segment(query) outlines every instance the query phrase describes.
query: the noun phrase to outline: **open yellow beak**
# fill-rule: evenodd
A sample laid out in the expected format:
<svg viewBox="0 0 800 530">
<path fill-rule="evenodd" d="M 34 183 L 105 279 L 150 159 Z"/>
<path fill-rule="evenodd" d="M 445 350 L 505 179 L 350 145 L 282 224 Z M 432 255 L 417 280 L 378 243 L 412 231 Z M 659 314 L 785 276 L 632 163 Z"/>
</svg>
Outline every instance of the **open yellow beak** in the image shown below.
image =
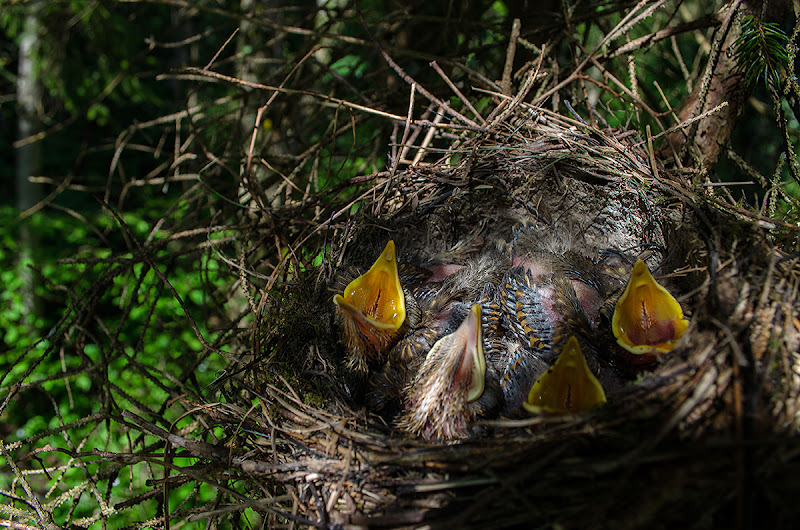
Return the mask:
<svg viewBox="0 0 800 530">
<path fill-rule="evenodd" d="M 530 390 L 527 402 L 523 403 L 523 407 L 531 413 L 579 413 L 589 411 L 606 403 L 606 396 L 601 384 L 589 369 L 577 339 L 573 335 L 567 342 L 561 354 L 555 364 L 537 379 Z"/>
<path fill-rule="evenodd" d="M 684 319 L 681 306 L 671 294 L 654 280 L 643 260 L 638 260 L 633 269 L 629 283 L 616 305 L 612 320 L 612 329 L 619 345 L 634 354 L 639 355 L 654 353 L 664 353 L 673 349 L 675 344 L 688 328 L 688 321 Z"/>
<path fill-rule="evenodd" d="M 406 318 L 405 297 L 401 286 L 396 259 L 394 242 L 390 240 L 380 256 L 368 271 L 348 284 L 342 295 L 336 294 L 332 300 L 343 316 L 345 341 L 352 353 L 359 357 L 374 357 L 390 347 Z"/>
<path fill-rule="evenodd" d="M 341 310 L 378 329 L 397 331 L 402 325 L 406 316 L 405 299 L 400 282 L 396 260 L 394 243 L 390 239 L 381 255 L 367 272 L 350 282 L 345 289 L 343 295 L 334 295 L 334 302 Z"/>
</svg>

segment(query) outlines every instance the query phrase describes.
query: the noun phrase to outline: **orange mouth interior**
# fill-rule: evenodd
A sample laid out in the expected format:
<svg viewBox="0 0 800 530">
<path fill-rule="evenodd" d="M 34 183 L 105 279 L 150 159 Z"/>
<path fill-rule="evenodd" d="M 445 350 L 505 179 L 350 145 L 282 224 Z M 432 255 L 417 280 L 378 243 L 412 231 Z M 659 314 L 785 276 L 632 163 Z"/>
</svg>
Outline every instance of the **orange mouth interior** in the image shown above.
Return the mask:
<svg viewBox="0 0 800 530">
<path fill-rule="evenodd" d="M 343 295 L 334 295 L 334 302 L 341 310 L 353 317 L 362 332 L 368 332 L 369 327 L 390 331 L 397 331 L 406 319 L 405 298 L 400 282 L 396 259 L 394 242 L 390 240 L 381 255 L 367 272 L 350 282 L 344 291 Z"/>
<path fill-rule="evenodd" d="M 458 341 L 457 346 L 462 354 L 462 358 L 455 378 L 467 378 L 470 382 L 467 394 L 467 402 L 476 401 L 483 393 L 486 368 L 482 337 L 481 320 L 481 308 L 479 304 L 473 304 L 467 317 L 454 334 Z"/>
<path fill-rule="evenodd" d="M 643 260 L 638 260 L 634 266 L 630 280 L 623 294 L 618 301 L 612 319 L 612 329 L 619 345 L 632 353 L 640 355 L 655 352 L 663 353 L 672 350 L 676 342 L 684 333 L 688 327 L 688 322 L 684 318 L 681 306 L 671 294 L 654 280 Z"/>
</svg>

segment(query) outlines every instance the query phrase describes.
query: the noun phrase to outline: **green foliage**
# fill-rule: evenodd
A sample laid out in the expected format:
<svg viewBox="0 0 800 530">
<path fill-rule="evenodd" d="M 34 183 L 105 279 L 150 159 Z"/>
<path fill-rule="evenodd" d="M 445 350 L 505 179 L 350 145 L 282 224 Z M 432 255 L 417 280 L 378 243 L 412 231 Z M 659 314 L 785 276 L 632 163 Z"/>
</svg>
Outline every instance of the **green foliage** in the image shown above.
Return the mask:
<svg viewBox="0 0 800 530">
<path fill-rule="evenodd" d="M 190 316 L 205 342 L 228 345 L 234 330 L 249 330 L 255 317 L 240 291 L 243 277 L 254 294 L 277 268 L 270 241 L 246 238 L 273 221 L 269 201 L 299 201 L 329 189 L 337 189 L 336 199 L 353 200 L 352 214 L 371 200 L 354 201 L 372 182 L 351 184 L 353 176 L 377 174 L 387 168 L 388 139 L 403 136 L 390 121 L 323 101 L 325 95 L 406 116 L 409 86 L 382 62 L 364 23 L 413 79 L 467 116 L 472 113 L 428 65 L 434 59 L 485 118 L 498 103 L 466 68 L 493 81 L 501 77 L 510 26 L 509 3 L 496 1 L 447 4 L 425 3 L 411 9 L 376 0 L 358 3 L 360 14 L 348 2 L 304 3 L 260 25 L 258 15 L 251 18 L 257 38 L 221 47 L 240 21 L 235 14 L 222 15 L 219 2 L 197 2 L 184 8 L 158 3 L 89 3 L 78 1 L 42 3 L 43 42 L 36 65 L 47 92 L 44 174 L 57 182 L 67 174 L 78 189 L 54 192 L 50 206 L 22 222 L 13 208 L 0 204 L 0 402 L 18 381 L 28 386 L 1 411 L 6 443 L 29 440 L 28 448 L 47 443 L 64 450 L 163 451 L 164 443 L 152 435 L 134 441 L 120 417 L 122 409 L 158 416 L 177 430 L 189 422 L 179 412 L 182 402 L 217 391 L 212 383 L 229 368 L 224 357 L 205 349 L 189 320 Z M 785 59 L 786 37 L 777 26 L 750 19 L 736 49 L 747 79 L 774 87 Z M 606 74 L 591 72 L 569 101 L 591 101 L 610 127 L 640 128 L 653 123 Z M 665 42 L 635 53 L 635 73 L 644 80 L 657 79 L 673 107 L 688 91 L 679 64 Z M 546 75 L 568 76 L 578 43 L 590 50 L 625 14 L 611 12 L 601 25 L 580 16 L 572 39 L 562 39 L 549 51 L 565 68 Z M 204 65 L 219 51 L 213 70 L 235 77 L 243 64 L 258 72 L 257 82 L 287 88 L 286 94 L 245 87 L 215 79 L 156 79 L 174 67 Z M 11 94 L 16 72 L 11 43 L 19 40 L 28 3 L 0 8 L 0 24 L 6 37 L 0 58 L 0 84 Z M 114 504 L 120 491 L 142 492 L 151 488 L 155 466 L 141 461 L 96 482 Z M 45 465 L 65 464 L 54 495 L 87 485 L 87 477 L 111 468 L 110 463 L 86 458 L 83 468 L 61 453 L 46 455 Z M 291 248 L 281 243 L 279 257 L 288 259 L 287 278 L 309 275 L 330 256 L 330 247 Z M 186 483 L 169 489 L 170 506 L 194 507 L 214 500 L 219 491 L 208 484 Z M 324 334 L 319 318 L 304 313 L 304 297 L 284 299 L 298 317 L 297 338 Z M 257 111 L 266 108 L 253 155 L 257 186 L 248 187 L 243 170 Z M 161 500 L 147 499 L 115 521 L 120 525 L 148 520 L 162 509 Z M 96 504 L 70 501 L 56 510 L 57 521 L 96 517 Z M 44 303 L 40 314 L 25 305 L 23 268 L 34 270 L 41 280 L 36 294 Z M 115 419 L 72 428 L 38 440 L 42 432 L 102 411 Z M 335 38 L 326 36 L 318 57 L 296 64 L 311 48 L 303 32 L 321 29 Z M 632 40 L 671 22 L 660 9 L 656 25 L 638 23 L 619 39 Z M 22 223 L 34 232 L 39 242 L 30 258 L 19 260 Z M 701 56 L 694 34 L 676 35 L 674 44 L 686 57 Z M 654 108 L 665 108 L 650 82 L 640 82 L 637 94 Z M 625 60 L 603 61 L 605 71 L 631 85 Z M 322 200 L 292 212 L 303 224 L 328 206 Z M 0 177 L 12 180 L 13 152 L 4 149 Z M 450 137 L 434 137 L 428 147 L 431 154 L 454 141 Z M 12 105 L 0 106 L 0 125 L 13 124 Z M 94 199 L 101 196 L 118 211 L 125 227 Z M 430 103 L 418 94 L 412 116 L 417 119 Z M 14 127 L 0 127 L 2 144 L 10 147 Z M 259 525 L 259 515 L 245 510 L 242 525 Z M 266 198 L 260 211 L 251 202 L 260 185 Z M 37 475 L 37 491 L 47 491 L 52 481 Z M 0 474 L 0 488 L 8 492 L 12 476 Z M 576 112 L 589 119 L 590 109 L 575 103 Z M 221 429 L 209 429 L 208 438 L 225 437 Z M 172 463 L 190 465 L 197 460 L 179 457 Z M 148 243 L 146 260 L 135 243 Z M 170 115 L 158 126 L 138 126 Z M 302 32 L 279 34 L 282 25 Z M 247 259 L 239 276 L 239 253 Z M 786 193 L 797 193 L 795 184 L 785 187 Z M 229 350 L 246 351 L 238 342 Z M 196 106 L 178 118 L 172 114 Z"/>
<path fill-rule="evenodd" d="M 101 230 L 93 230 L 83 222 L 70 216 L 57 214 L 35 215 L 25 221 L 19 221 L 15 209 L 0 206 L 0 223 L 7 228 L 0 233 L 0 277 L 4 287 L 0 294 L 0 331 L 0 364 L 6 365 L 19 354 L 30 349 L 27 359 L 35 358 L 48 350 L 48 342 L 37 340 L 58 324 L 65 308 L 76 302 L 69 293 L 79 295 L 91 291 L 98 272 L 104 268 L 112 250 L 104 246 L 93 236 Z M 119 341 L 124 344 L 136 344 L 151 319 L 176 322 L 174 332 L 159 335 L 156 329 L 151 336 L 145 336 L 145 353 L 166 362 L 181 359 L 183 352 L 199 351 L 201 347 L 196 336 L 180 317 L 184 309 L 174 296 L 164 295 L 162 283 L 153 270 L 140 262 L 120 268 L 102 294 L 116 307 L 131 306 L 129 311 L 107 321 L 111 325 L 118 324 Z M 183 302 L 190 312 L 201 311 L 208 305 L 218 303 L 213 297 L 227 288 L 229 279 L 212 256 L 207 253 L 165 268 L 166 273 L 177 290 L 185 295 Z M 37 294 L 44 302 L 45 311 L 38 315 L 32 314 L 23 299 L 24 284 L 19 271 L 21 267 L 31 267 L 48 281 L 39 284 Z M 40 243 L 27 262 L 17 262 L 21 222 L 26 222 Z M 129 213 L 124 216 L 133 236 L 144 240 L 151 229 L 153 223 L 140 216 L 148 211 L 143 209 L 139 214 Z M 97 209 L 93 220 L 98 227 L 109 227 L 114 221 Z M 52 367 L 42 366 L 42 374 L 57 375 L 62 369 L 62 361 L 53 358 Z M 30 365 L 24 361 L 15 365 L 9 377 L 20 376 Z M 100 353 L 97 345 L 87 344 L 82 353 L 93 359 Z M 79 389 L 91 386 L 89 378 L 81 376 L 73 380 Z M 66 369 L 80 367 L 79 357 L 66 357 Z M 118 366 L 110 365 L 112 379 L 126 370 L 124 362 Z M 25 417 L 7 419 L 15 423 L 23 423 Z M 205 329 L 207 340 L 214 340 L 214 334 Z M 139 397 L 146 397 L 146 387 L 138 386 L 144 393 Z M 138 291 L 131 291 L 131 286 L 141 285 Z M 118 252 L 117 259 L 126 257 Z M 158 254 L 152 258 L 158 262 Z"/>
<path fill-rule="evenodd" d="M 331 69 L 335 72 L 343 76 L 348 77 L 353 76 L 357 78 L 362 77 L 365 71 L 367 71 L 369 64 L 363 61 L 361 57 L 353 54 L 342 57 L 342 58 L 331 64 Z"/>
<path fill-rule="evenodd" d="M 134 254 L 126 252 L 123 238 L 107 237 L 105 244 L 94 237 L 119 227 L 117 221 L 97 207 L 93 213 L 84 210 L 85 220 L 51 212 L 20 221 L 12 208 L 1 207 L 0 222 L 7 230 L 0 232 L 0 269 L 5 288 L 0 293 L 0 329 L 5 330 L 0 345 L 0 390 L 5 398 L 12 383 L 23 382 L 27 389 L 14 393 L 0 416 L 5 443 L 30 440 L 106 410 L 154 408 L 175 397 L 165 384 L 172 376 L 188 380 L 185 389 L 201 393 L 225 367 L 224 358 L 202 355 L 202 346 L 186 320 L 187 312 L 195 317 L 199 330 L 207 341 L 214 341 L 217 333 L 209 328 L 204 313 L 223 306 L 231 280 L 212 252 L 173 257 L 167 244 L 150 257 L 183 297 L 183 307 L 151 267 L 132 259 Z M 89 522 L 98 515 L 96 504 L 87 498 L 73 506 L 70 497 L 90 480 L 105 491 L 123 491 L 109 487 L 114 480 L 129 481 L 136 492 L 143 490 L 150 472 L 142 465 L 133 477 L 126 473 L 101 478 L 115 466 L 98 458 L 86 458 L 78 465 L 67 465 L 47 479 L 33 474 L 28 479 L 38 491 L 48 491 L 52 479 L 58 485 L 49 500 L 66 493 L 63 503 L 54 505 L 55 521 Z M 131 450 L 129 433 L 120 423 L 75 426 L 62 434 L 44 438 L 54 448 L 123 452 Z M 45 310 L 34 318 L 27 310 L 22 298 L 23 283 L 19 280 L 16 236 L 23 223 L 33 230 L 41 243 L 28 264 L 46 278 L 36 293 L 46 301 Z M 163 214 L 164 200 L 123 216 L 132 236 L 143 241 L 151 231 L 154 220 L 147 213 Z M 83 297 L 103 298 L 102 326 L 94 319 L 78 324 L 67 308 L 81 308 Z M 214 498 L 215 489 L 206 485 L 195 492 L 193 486 L 178 486 L 169 493 L 173 507 L 181 504 L 189 493 L 194 502 L 206 502 Z M 152 518 L 158 504 L 150 502 L 128 511 L 115 519 L 119 525 Z M 59 453 L 51 453 L 42 460 L 47 467 L 69 462 Z M 81 329 L 94 339 L 76 351 L 73 340 Z M 0 490 L 12 491 L 11 474 L 0 474 Z M 171 411 L 166 413 L 169 422 L 179 419 Z M 51 340 L 36 340 L 60 330 Z M 111 281 L 97 281 L 112 271 Z M 114 496 L 113 503 L 127 500 Z"/>
<path fill-rule="evenodd" d="M 36 70 L 52 101 L 59 104 L 69 116 L 82 116 L 91 121 L 105 126 L 110 117 L 109 103 L 119 107 L 131 103 L 151 102 L 159 105 L 164 91 L 151 83 L 143 83 L 139 77 L 131 74 L 132 68 L 141 69 L 144 65 L 156 66 L 155 57 L 142 55 L 142 40 L 118 37 L 122 35 L 142 35 L 162 33 L 166 19 L 162 16 L 147 16 L 148 7 L 136 11 L 99 4 L 88 5 L 81 1 L 67 2 L 40 2 L 31 4 L 41 25 L 41 38 L 36 41 Z M 4 8 L 0 16 L 0 25 L 12 39 L 20 39 L 29 5 L 18 5 Z M 90 53 L 69 53 L 75 50 L 86 50 Z"/>
<path fill-rule="evenodd" d="M 774 92 L 780 87 L 780 75 L 784 65 L 788 59 L 787 46 L 788 38 L 778 23 L 765 23 L 760 18 L 752 16 L 745 16 L 741 23 L 742 32 L 734 44 L 735 53 L 741 72 L 744 76 L 748 85 L 753 85 L 763 78 L 766 87 Z"/>
</svg>

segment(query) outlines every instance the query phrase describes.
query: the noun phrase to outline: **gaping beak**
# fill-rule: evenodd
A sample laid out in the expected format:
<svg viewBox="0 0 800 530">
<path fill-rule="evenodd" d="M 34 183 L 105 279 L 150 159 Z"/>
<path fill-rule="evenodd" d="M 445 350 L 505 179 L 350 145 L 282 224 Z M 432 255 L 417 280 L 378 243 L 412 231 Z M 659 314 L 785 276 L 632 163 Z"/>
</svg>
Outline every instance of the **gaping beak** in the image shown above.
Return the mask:
<svg viewBox="0 0 800 530">
<path fill-rule="evenodd" d="M 455 439 L 465 436 L 473 413 L 468 404 L 479 399 L 484 394 L 486 367 L 481 326 L 481 306 L 473 303 L 468 315 L 456 331 L 439 339 L 429 351 L 413 382 L 406 389 L 405 410 L 398 420 L 397 426 L 425 439 Z"/>
<path fill-rule="evenodd" d="M 380 358 L 396 341 L 398 333 L 406 318 L 405 297 L 401 286 L 395 254 L 394 242 L 390 240 L 380 256 L 368 271 L 348 284 L 342 295 L 336 294 L 333 299 L 342 317 L 344 339 L 357 369 L 366 369 L 363 360 Z"/>
<path fill-rule="evenodd" d="M 486 363 L 483 345 L 481 322 L 481 306 L 473 303 L 468 315 L 456 331 L 438 340 L 430 350 L 428 356 L 433 358 L 440 357 L 445 358 L 449 357 L 455 361 L 454 365 L 452 384 L 453 388 L 465 384 L 467 385 L 467 402 L 471 402 L 476 400 L 483 394 L 486 369 Z"/>
<path fill-rule="evenodd" d="M 612 319 L 612 329 L 619 345 L 635 355 L 642 355 L 667 352 L 673 349 L 677 341 L 684 333 L 688 327 L 688 321 L 684 319 L 683 313 L 680 305 L 670 293 L 655 281 L 644 262 L 639 259 L 634 266 L 628 285 L 616 305 Z"/>
<path fill-rule="evenodd" d="M 531 388 L 527 402 L 523 403 L 524 408 L 533 413 L 579 413 L 589 411 L 606 403 L 606 397 L 601 384 L 589 369 L 577 339 L 571 336 L 555 364 L 538 378 Z"/>
</svg>

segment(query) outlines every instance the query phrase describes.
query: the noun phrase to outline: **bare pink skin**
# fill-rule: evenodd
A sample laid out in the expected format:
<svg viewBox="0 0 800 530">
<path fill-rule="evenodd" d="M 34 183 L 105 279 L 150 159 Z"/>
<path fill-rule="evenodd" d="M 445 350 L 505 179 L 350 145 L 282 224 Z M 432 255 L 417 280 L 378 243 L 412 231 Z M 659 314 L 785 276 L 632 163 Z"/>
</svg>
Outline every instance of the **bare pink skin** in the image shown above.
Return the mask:
<svg viewBox="0 0 800 530">
<path fill-rule="evenodd" d="M 582 282 L 575 280 L 570 281 L 578 297 L 579 302 L 592 323 L 597 323 L 599 318 L 599 311 L 603 301 L 602 300 L 598 291 Z"/>
<path fill-rule="evenodd" d="M 539 281 L 543 277 L 552 274 L 552 270 L 546 267 L 537 265 L 533 263 L 524 257 L 520 256 L 512 256 L 512 267 L 523 266 L 526 270 L 530 272 L 534 281 Z"/>
<path fill-rule="evenodd" d="M 451 275 L 466 267 L 464 265 L 454 264 L 442 264 L 440 265 L 436 265 L 427 268 L 432 272 L 432 276 L 425 281 L 429 282 L 440 282 L 442 281 Z"/>
<path fill-rule="evenodd" d="M 597 323 L 599 316 L 599 311 L 602 304 L 602 300 L 599 293 L 594 289 L 586 284 L 577 280 L 570 280 L 582 307 L 592 323 Z M 533 281 L 539 281 L 544 277 L 551 275 L 553 271 L 550 268 L 536 264 L 521 256 L 514 256 L 512 259 L 512 267 L 522 266 L 528 271 L 530 271 Z M 548 315 L 555 321 L 561 319 L 556 315 Z"/>
</svg>

